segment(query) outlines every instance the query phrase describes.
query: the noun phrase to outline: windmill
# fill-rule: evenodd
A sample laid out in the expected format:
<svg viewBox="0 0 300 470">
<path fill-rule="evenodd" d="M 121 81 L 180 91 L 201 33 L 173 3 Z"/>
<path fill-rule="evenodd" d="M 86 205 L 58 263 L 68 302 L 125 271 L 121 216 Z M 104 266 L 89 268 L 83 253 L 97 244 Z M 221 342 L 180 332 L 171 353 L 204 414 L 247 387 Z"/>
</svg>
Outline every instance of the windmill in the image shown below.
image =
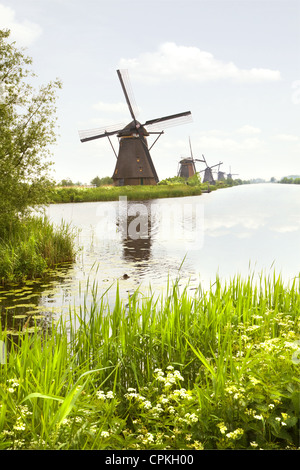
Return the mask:
<svg viewBox="0 0 300 470">
<path fill-rule="evenodd" d="M 205 169 L 200 171 L 200 173 L 204 171 L 204 175 L 203 182 L 207 182 L 210 184 L 215 184 L 215 181 L 212 172 L 212 168 L 213 168 L 223 163 L 216 164 L 212 166 L 208 166 L 205 158 L 204 155 L 202 155 L 204 163 L 206 164 L 206 168 Z"/>
<path fill-rule="evenodd" d="M 117 70 L 118 76 L 132 120 L 129 124 L 122 128 L 118 125 L 84 131 L 79 131 L 80 141 L 85 142 L 104 137 L 108 138 L 117 159 L 116 164 L 112 178 L 116 186 L 129 185 L 154 185 L 159 181 L 150 153 L 151 149 L 163 132 L 162 128 L 191 121 L 191 113 L 190 111 L 149 120 L 142 124 L 137 121 L 134 110 L 133 101 L 133 97 L 130 86 L 127 71 L 123 70 Z M 119 147 L 118 156 L 115 151 L 110 138 L 113 135 L 117 135 L 119 142 Z M 158 136 L 150 148 L 148 148 L 147 137 L 151 134 L 158 134 Z"/>
<path fill-rule="evenodd" d="M 227 173 L 227 179 L 233 179 L 233 176 L 238 176 L 238 174 L 232 174 L 231 171 L 231 167 L 229 167 L 229 173 Z"/>
<path fill-rule="evenodd" d="M 218 181 L 224 181 L 225 179 L 225 172 L 220 171 L 220 166 L 224 163 L 220 162 L 219 161 L 217 173 L 218 177 L 217 176 Z"/>
<path fill-rule="evenodd" d="M 193 156 L 191 142 L 190 137 L 189 140 L 190 152 L 191 156 L 187 158 L 185 158 L 179 161 L 179 168 L 177 176 L 185 178 L 188 178 L 192 176 L 196 173 L 195 161 L 199 161 L 202 162 L 205 160 L 194 159 Z"/>
</svg>

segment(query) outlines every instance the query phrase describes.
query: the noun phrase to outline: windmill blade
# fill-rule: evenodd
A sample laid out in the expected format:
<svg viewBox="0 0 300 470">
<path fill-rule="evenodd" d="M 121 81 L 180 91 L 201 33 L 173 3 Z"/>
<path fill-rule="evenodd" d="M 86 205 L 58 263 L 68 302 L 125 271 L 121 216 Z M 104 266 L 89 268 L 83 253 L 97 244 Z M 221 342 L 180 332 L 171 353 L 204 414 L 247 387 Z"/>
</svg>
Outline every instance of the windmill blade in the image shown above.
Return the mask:
<svg viewBox="0 0 300 470">
<path fill-rule="evenodd" d="M 138 109 L 136 105 L 135 101 L 130 82 L 129 75 L 127 70 L 117 70 L 117 72 L 121 85 L 124 94 L 130 113 L 133 120 L 136 121 L 136 117 L 134 116 L 138 115 Z"/>
<path fill-rule="evenodd" d="M 122 130 L 126 124 L 122 123 L 118 123 L 120 124 L 110 125 L 105 127 L 97 128 L 86 130 L 80 130 L 78 131 L 81 142 L 84 142 L 94 140 L 100 138 L 105 137 L 116 134 Z"/>
<path fill-rule="evenodd" d="M 148 129 L 146 130 L 152 129 L 150 130 L 159 129 L 163 129 L 167 127 L 175 126 L 181 124 L 187 123 L 192 121 L 192 116 L 190 111 L 189 111 L 181 113 L 167 116 L 154 119 L 146 121 L 146 122 L 142 125 Z"/>
<path fill-rule="evenodd" d="M 193 152 L 192 151 L 191 140 L 189 136 L 189 141 L 190 151 L 191 157 L 193 160 Z"/>
<path fill-rule="evenodd" d="M 205 158 L 203 154 L 202 153 L 203 161 L 206 165 L 207 166 L 208 166 Z"/>
</svg>

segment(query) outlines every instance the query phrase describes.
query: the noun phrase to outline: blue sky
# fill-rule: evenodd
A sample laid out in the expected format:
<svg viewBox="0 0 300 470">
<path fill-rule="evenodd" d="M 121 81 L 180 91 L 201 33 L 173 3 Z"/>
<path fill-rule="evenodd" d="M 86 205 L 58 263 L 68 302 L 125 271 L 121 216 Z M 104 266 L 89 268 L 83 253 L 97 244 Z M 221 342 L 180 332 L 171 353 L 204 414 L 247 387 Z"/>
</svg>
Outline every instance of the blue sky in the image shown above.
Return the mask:
<svg viewBox="0 0 300 470">
<path fill-rule="evenodd" d="M 203 153 L 210 166 L 223 161 L 223 171 L 236 173 L 243 179 L 261 177 L 266 179 L 300 173 L 300 2 L 296 0 L 108 0 L 0 0 L 0 26 L 11 29 L 13 38 L 19 45 L 27 48 L 27 54 L 33 58 L 33 67 L 38 76 L 36 85 L 58 78 L 64 83 L 57 104 L 59 135 L 57 145 L 53 148 L 54 176 L 58 181 L 67 177 L 87 184 L 95 176 L 112 176 L 116 159 L 106 138 L 86 143 L 79 142 L 78 130 L 130 122 L 130 117 L 116 72 L 119 67 L 128 70 L 135 99 L 140 111 L 139 118 L 141 122 L 158 117 L 190 110 L 193 116 L 193 122 L 166 129 L 164 134 L 153 147 L 152 157 L 160 179 L 177 174 L 178 159 L 189 155 L 189 137 L 191 141 L 194 157 L 199 159 Z M 203 164 L 198 163 L 197 170 L 203 170 Z M 116 136 L 113 141 L 116 148 L 118 144 Z"/>
</svg>

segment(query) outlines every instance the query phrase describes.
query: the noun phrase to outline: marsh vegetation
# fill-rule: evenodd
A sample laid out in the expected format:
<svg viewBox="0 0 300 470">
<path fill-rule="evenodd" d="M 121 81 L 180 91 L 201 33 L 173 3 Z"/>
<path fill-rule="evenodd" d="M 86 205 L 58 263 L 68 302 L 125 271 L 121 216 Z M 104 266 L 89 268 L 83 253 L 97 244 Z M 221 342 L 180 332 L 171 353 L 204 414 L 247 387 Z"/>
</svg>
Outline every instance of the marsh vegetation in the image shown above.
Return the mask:
<svg viewBox="0 0 300 470">
<path fill-rule="evenodd" d="M 140 295 L 138 290 L 123 303 L 116 288 L 114 307 L 110 307 L 98 292 L 95 284 L 92 288 L 93 303 L 70 313 L 69 318 L 62 318 L 48 331 L 22 329 L 19 335 L 10 338 L 4 326 L 0 339 L 7 347 L 6 363 L 1 364 L 0 448 L 5 449 L 296 449 L 299 444 L 299 381 L 298 377 L 300 289 L 298 277 L 288 286 L 284 285 L 281 278 L 261 276 L 259 284 L 253 282 L 253 278 L 243 279 L 236 277 L 224 285 L 217 279 L 208 291 L 200 289 L 191 297 L 186 290 L 179 295 L 177 283 L 170 285 L 162 297 Z"/>
</svg>

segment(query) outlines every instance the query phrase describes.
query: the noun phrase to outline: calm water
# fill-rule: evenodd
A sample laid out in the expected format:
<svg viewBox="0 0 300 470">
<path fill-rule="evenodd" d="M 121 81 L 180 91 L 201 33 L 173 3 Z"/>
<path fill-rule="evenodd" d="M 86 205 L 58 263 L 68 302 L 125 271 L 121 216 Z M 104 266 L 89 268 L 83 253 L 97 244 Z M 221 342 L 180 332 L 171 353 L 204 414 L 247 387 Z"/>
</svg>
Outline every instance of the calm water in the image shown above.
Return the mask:
<svg viewBox="0 0 300 470">
<path fill-rule="evenodd" d="M 141 292 L 149 292 L 149 287 L 158 292 L 166 288 L 168 279 L 173 280 L 180 277 L 181 286 L 187 283 L 191 292 L 201 283 L 205 287 L 214 282 L 217 273 L 223 281 L 239 274 L 246 276 L 251 272 L 269 274 L 275 269 L 287 282 L 300 273 L 300 185 L 258 184 L 235 187 L 193 197 L 183 198 L 161 199 L 144 202 L 106 202 L 51 205 L 46 212 L 53 222 L 59 224 L 62 219 L 80 230 L 76 240 L 81 250 L 73 267 L 62 272 L 59 279 L 39 288 L 38 304 L 41 310 L 61 311 L 83 303 L 87 283 L 97 283 L 99 295 L 111 287 L 107 296 L 113 301 L 117 281 L 119 281 L 121 295 L 125 297 L 140 285 Z M 33 302 L 29 295 L 27 302 Z"/>
<path fill-rule="evenodd" d="M 160 288 L 165 286 L 168 278 L 175 279 L 179 274 L 182 279 L 190 279 L 191 284 L 201 281 L 205 286 L 214 281 L 217 272 L 223 280 L 238 274 L 246 275 L 251 271 L 268 273 L 275 268 L 287 281 L 300 273 L 300 187 L 296 185 L 261 184 L 235 187 L 193 197 L 183 198 L 161 199 L 144 202 L 110 202 L 51 205 L 47 213 L 53 222 L 58 223 L 63 219 L 81 230 L 78 241 L 82 251 L 72 272 L 73 281 L 84 282 L 89 278 L 97 280 L 101 289 L 119 279 L 121 288 L 126 291 L 139 285 Z M 124 274 L 130 277 L 125 280 L 121 279 Z"/>
</svg>

